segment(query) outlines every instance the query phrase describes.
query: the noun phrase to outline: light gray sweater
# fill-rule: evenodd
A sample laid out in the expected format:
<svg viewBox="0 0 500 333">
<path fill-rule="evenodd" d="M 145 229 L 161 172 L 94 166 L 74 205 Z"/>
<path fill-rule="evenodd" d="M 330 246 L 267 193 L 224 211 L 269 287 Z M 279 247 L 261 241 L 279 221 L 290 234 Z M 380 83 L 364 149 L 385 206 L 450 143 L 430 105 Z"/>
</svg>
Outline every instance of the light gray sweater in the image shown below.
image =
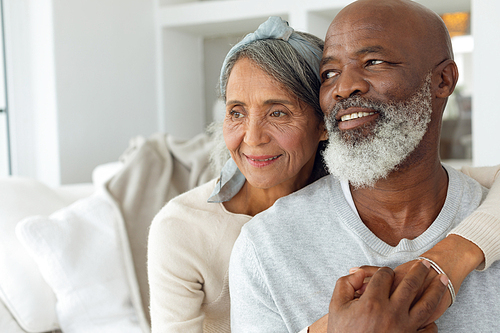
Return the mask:
<svg viewBox="0 0 500 333">
<path fill-rule="evenodd" d="M 395 267 L 404 262 L 414 259 L 445 237 L 448 232 L 474 210 L 484 198 L 486 190 L 473 180 L 448 167 L 449 184 L 446 202 L 439 216 L 425 232 L 413 240 L 404 239 L 395 247 L 390 246 L 378 238 L 367 228 L 348 204 L 338 181 L 330 175 L 289 196 L 278 200 L 272 208 L 258 215 L 244 226 L 232 252 L 230 263 L 231 320 L 232 332 L 297 332 L 315 321 L 328 312 L 328 306 L 337 278 L 348 274 L 349 268 L 363 264 Z M 497 261 L 486 272 L 472 272 L 462 285 L 455 304 L 437 322 L 440 332 L 500 332 L 500 266 Z"/>
</svg>

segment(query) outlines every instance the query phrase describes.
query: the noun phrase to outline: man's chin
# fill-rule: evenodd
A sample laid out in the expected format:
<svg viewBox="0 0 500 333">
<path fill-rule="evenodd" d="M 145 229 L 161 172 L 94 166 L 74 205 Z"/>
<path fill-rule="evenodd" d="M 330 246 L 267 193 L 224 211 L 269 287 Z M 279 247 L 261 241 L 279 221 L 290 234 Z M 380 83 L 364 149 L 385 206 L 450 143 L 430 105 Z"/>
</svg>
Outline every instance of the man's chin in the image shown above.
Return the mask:
<svg viewBox="0 0 500 333">
<path fill-rule="evenodd" d="M 345 131 L 339 131 L 340 137 L 343 143 L 347 146 L 353 146 L 369 142 L 373 139 L 373 131 L 365 127 L 360 127 L 362 128 L 358 128 Z"/>
<path fill-rule="evenodd" d="M 377 121 L 366 123 L 360 126 L 346 130 L 341 130 L 338 125 L 340 123 L 336 122 L 334 124 L 330 124 L 329 132 L 338 134 L 340 140 L 347 146 L 358 145 L 362 143 L 366 143 L 371 141 L 374 139 L 377 126 Z"/>
<path fill-rule="evenodd" d="M 373 146 L 374 142 L 367 142 L 367 140 L 359 140 L 359 137 L 354 137 L 353 142 L 347 142 L 342 138 L 340 138 L 341 134 L 337 134 L 336 140 L 331 139 L 323 154 L 324 160 L 330 173 L 340 179 L 348 181 L 354 188 L 368 188 L 372 187 L 381 179 L 386 178 L 389 173 L 401 162 L 393 156 L 385 157 L 379 155 L 380 151 Z"/>
</svg>

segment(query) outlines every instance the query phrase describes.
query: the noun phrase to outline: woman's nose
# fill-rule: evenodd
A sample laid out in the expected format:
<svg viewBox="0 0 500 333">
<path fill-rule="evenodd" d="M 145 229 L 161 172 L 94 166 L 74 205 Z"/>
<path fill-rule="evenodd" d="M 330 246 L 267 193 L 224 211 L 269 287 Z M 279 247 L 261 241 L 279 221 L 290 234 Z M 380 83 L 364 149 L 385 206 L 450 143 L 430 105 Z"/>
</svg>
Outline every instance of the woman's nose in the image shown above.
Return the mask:
<svg viewBox="0 0 500 333">
<path fill-rule="evenodd" d="M 336 80 L 332 92 L 332 97 L 337 101 L 356 95 L 365 94 L 369 89 L 369 84 L 366 80 L 362 73 L 362 70 L 358 69 L 346 68 L 340 74 Z"/>
<path fill-rule="evenodd" d="M 247 124 L 245 136 L 245 142 L 250 146 L 256 146 L 270 142 L 269 141 L 269 136 L 265 127 L 264 123 L 258 121 L 252 120 Z"/>
</svg>

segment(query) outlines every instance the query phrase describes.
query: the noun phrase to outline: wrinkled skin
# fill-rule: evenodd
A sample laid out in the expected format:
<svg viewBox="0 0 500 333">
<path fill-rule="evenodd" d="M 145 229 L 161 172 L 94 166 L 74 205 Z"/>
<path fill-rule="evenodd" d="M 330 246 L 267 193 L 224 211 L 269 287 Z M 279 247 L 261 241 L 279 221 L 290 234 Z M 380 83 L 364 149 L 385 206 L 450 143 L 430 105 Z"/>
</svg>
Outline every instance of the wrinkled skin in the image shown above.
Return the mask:
<svg viewBox="0 0 500 333">
<path fill-rule="evenodd" d="M 429 271 L 429 264 L 423 260 L 414 264 L 396 288 L 392 291 L 395 274 L 389 267 L 378 268 L 371 278 L 361 296 L 356 292 L 363 287 L 365 278 L 369 275 L 365 270 L 359 269 L 355 272 L 338 280 L 330 304 L 328 326 L 328 333 L 347 332 L 438 332 L 435 323 L 428 323 L 430 317 L 434 312 L 446 290 L 445 284 L 448 280 L 443 276 L 438 276 L 432 279 L 420 298 L 415 303 L 415 299 L 426 283 L 426 278 Z"/>
</svg>

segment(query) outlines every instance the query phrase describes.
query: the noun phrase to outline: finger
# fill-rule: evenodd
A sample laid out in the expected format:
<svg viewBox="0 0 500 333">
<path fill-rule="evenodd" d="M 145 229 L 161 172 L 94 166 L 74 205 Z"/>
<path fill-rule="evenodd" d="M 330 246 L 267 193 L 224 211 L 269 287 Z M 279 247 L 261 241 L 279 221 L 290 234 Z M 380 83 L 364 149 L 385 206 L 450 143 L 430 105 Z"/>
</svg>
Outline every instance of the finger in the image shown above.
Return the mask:
<svg viewBox="0 0 500 333">
<path fill-rule="evenodd" d="M 359 270 L 353 274 L 342 277 L 337 280 L 335 288 L 333 292 L 332 298 L 330 306 L 334 306 L 338 308 L 347 303 L 351 301 L 355 298 L 355 291 L 362 287 L 365 274 L 363 270 Z"/>
<path fill-rule="evenodd" d="M 362 296 L 363 297 L 372 297 L 376 299 L 380 298 L 384 298 L 389 299 L 391 287 L 393 282 L 394 277 L 394 273 L 392 269 L 388 267 L 383 267 L 378 269 L 376 273 L 372 276 Z"/>
<path fill-rule="evenodd" d="M 438 328 L 436 324 L 434 323 L 430 323 L 430 324 L 421 329 L 420 329 L 416 332 L 423 333 L 436 333 L 438 332 Z"/>
<path fill-rule="evenodd" d="M 412 303 L 419 292 L 423 286 L 426 277 L 429 271 L 430 265 L 427 261 L 418 261 L 413 265 L 394 291 L 391 297 L 391 301 L 395 302 L 396 306 L 405 308 L 410 309 Z"/>
<path fill-rule="evenodd" d="M 412 267 L 417 261 L 418 260 L 411 260 L 413 261 L 406 262 L 398 266 L 394 269 L 395 274 L 396 274 L 393 288 L 395 289 L 406 275 Z"/>
<path fill-rule="evenodd" d="M 444 275 L 439 275 L 433 279 L 430 284 L 425 290 L 423 294 L 419 300 L 414 304 L 410 310 L 410 319 L 414 324 L 422 325 L 429 320 L 431 316 L 436 310 L 443 296 L 447 290 L 448 278 Z"/>
<path fill-rule="evenodd" d="M 361 269 L 364 270 L 366 276 L 363 282 L 363 286 L 359 289 L 356 292 L 356 297 L 359 298 L 359 296 L 363 294 L 366 288 L 366 286 L 369 281 L 371 277 L 380 267 L 376 266 L 364 266 L 360 267 L 354 267 L 349 269 L 349 273 L 352 274 Z"/>
<path fill-rule="evenodd" d="M 374 275 L 381 267 L 377 266 L 366 266 L 368 265 L 364 266 L 352 268 L 349 271 L 352 275 L 353 271 L 353 270 L 357 270 L 360 269 L 364 270 L 367 277 L 370 277 Z"/>
<path fill-rule="evenodd" d="M 357 291 L 357 295 L 359 296 L 363 294 L 369 281 L 371 278 L 381 267 L 377 266 L 369 266 L 365 265 L 365 266 L 351 268 L 349 271 L 352 275 L 355 271 L 361 269 L 365 271 L 366 278 L 365 278 L 363 286 L 358 290 Z"/>
</svg>

